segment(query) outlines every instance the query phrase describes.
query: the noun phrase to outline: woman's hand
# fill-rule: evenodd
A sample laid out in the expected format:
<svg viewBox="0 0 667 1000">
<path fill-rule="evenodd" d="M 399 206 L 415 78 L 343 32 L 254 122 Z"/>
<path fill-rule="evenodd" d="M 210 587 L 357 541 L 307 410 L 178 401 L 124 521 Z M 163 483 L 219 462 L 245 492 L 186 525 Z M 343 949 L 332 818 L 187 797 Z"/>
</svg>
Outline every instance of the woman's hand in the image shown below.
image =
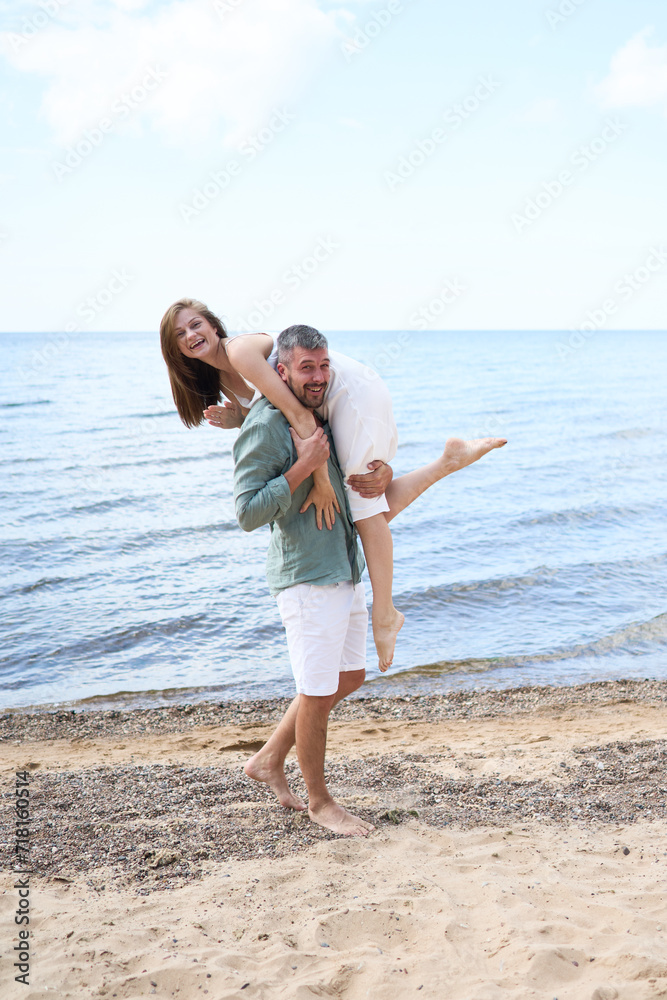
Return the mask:
<svg viewBox="0 0 667 1000">
<path fill-rule="evenodd" d="M 334 490 L 327 476 L 326 481 L 318 482 L 317 476 L 314 476 L 314 484 L 299 512 L 304 513 L 311 505 L 315 505 L 316 522 L 318 529 L 322 528 L 323 517 L 328 529 L 332 528 L 335 522 L 335 511 L 340 512 L 340 507 Z"/>
<path fill-rule="evenodd" d="M 203 411 L 204 416 L 211 426 L 226 429 L 241 427 L 244 419 L 244 414 L 239 404 L 231 401 L 225 401 L 223 405 L 212 405 Z"/>
<path fill-rule="evenodd" d="M 385 493 L 393 477 L 393 469 L 387 464 L 377 460 L 369 463 L 368 468 L 374 471 L 367 474 L 351 475 L 347 480 L 348 485 L 363 498 L 374 498 Z"/>
</svg>

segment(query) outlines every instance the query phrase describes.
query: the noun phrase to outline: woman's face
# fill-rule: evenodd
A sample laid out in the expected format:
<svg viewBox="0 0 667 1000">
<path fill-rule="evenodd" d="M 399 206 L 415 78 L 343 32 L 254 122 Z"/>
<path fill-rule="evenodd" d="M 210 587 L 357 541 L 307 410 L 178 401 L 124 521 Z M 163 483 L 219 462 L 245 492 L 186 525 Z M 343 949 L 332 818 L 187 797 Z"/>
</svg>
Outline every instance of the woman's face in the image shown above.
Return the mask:
<svg viewBox="0 0 667 1000">
<path fill-rule="evenodd" d="M 190 308 L 183 308 L 177 315 L 174 330 L 177 346 L 181 353 L 187 357 L 198 358 L 206 362 L 214 357 L 220 348 L 220 339 L 216 330 L 202 315 Z"/>
</svg>

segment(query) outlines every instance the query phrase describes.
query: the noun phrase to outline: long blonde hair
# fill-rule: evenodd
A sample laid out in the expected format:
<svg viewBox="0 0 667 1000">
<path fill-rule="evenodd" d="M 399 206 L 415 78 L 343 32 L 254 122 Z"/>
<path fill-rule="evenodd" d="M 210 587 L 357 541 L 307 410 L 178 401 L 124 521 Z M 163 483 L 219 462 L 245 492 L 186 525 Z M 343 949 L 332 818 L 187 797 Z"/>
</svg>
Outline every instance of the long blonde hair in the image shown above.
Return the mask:
<svg viewBox="0 0 667 1000">
<path fill-rule="evenodd" d="M 188 308 L 194 310 L 214 327 L 220 339 L 226 339 L 228 335 L 222 321 L 200 301 L 188 298 L 182 298 L 169 307 L 162 318 L 160 326 L 160 337 L 162 354 L 168 369 L 173 398 L 181 420 L 188 427 L 196 427 L 204 421 L 203 409 L 219 402 L 221 397 L 220 372 L 215 368 L 196 358 L 188 358 L 180 352 L 175 334 L 176 320 L 181 310 Z"/>
</svg>

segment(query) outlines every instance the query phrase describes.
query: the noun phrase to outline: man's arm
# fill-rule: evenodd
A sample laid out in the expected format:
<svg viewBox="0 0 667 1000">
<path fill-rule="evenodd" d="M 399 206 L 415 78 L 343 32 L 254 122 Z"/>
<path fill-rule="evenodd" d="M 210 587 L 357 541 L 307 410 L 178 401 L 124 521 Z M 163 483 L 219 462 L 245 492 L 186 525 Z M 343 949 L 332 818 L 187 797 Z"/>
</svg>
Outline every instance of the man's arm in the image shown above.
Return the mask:
<svg viewBox="0 0 667 1000">
<path fill-rule="evenodd" d="M 385 493 L 393 477 L 393 471 L 391 466 L 380 461 L 373 461 L 367 466 L 374 471 L 366 474 L 359 474 L 348 477 L 347 482 L 353 490 L 365 498 L 373 498 Z"/>
<path fill-rule="evenodd" d="M 328 458 L 329 450 L 328 440 L 319 427 L 312 437 L 302 440 L 290 430 L 297 452 L 297 459 L 283 472 L 292 454 L 283 434 L 276 433 L 279 428 L 257 423 L 245 427 L 237 440 L 234 450 L 235 463 L 234 488 L 236 515 L 242 530 L 251 531 L 284 514 L 290 508 L 293 492 Z"/>
</svg>

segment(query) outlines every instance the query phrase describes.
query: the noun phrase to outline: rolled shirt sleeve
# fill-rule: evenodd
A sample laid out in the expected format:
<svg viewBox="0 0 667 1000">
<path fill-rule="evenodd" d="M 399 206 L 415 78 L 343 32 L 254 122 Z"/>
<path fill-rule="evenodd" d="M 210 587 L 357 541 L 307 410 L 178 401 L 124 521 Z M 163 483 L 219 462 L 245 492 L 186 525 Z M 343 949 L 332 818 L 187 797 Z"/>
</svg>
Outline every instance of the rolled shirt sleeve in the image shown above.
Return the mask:
<svg viewBox="0 0 667 1000">
<path fill-rule="evenodd" d="M 238 437 L 234 447 L 235 472 L 234 477 L 234 494 L 236 515 L 242 530 L 249 532 L 282 516 L 292 504 L 292 495 L 284 473 L 292 463 L 292 452 L 277 435 L 268 437 L 262 425 L 249 425 Z"/>
</svg>

